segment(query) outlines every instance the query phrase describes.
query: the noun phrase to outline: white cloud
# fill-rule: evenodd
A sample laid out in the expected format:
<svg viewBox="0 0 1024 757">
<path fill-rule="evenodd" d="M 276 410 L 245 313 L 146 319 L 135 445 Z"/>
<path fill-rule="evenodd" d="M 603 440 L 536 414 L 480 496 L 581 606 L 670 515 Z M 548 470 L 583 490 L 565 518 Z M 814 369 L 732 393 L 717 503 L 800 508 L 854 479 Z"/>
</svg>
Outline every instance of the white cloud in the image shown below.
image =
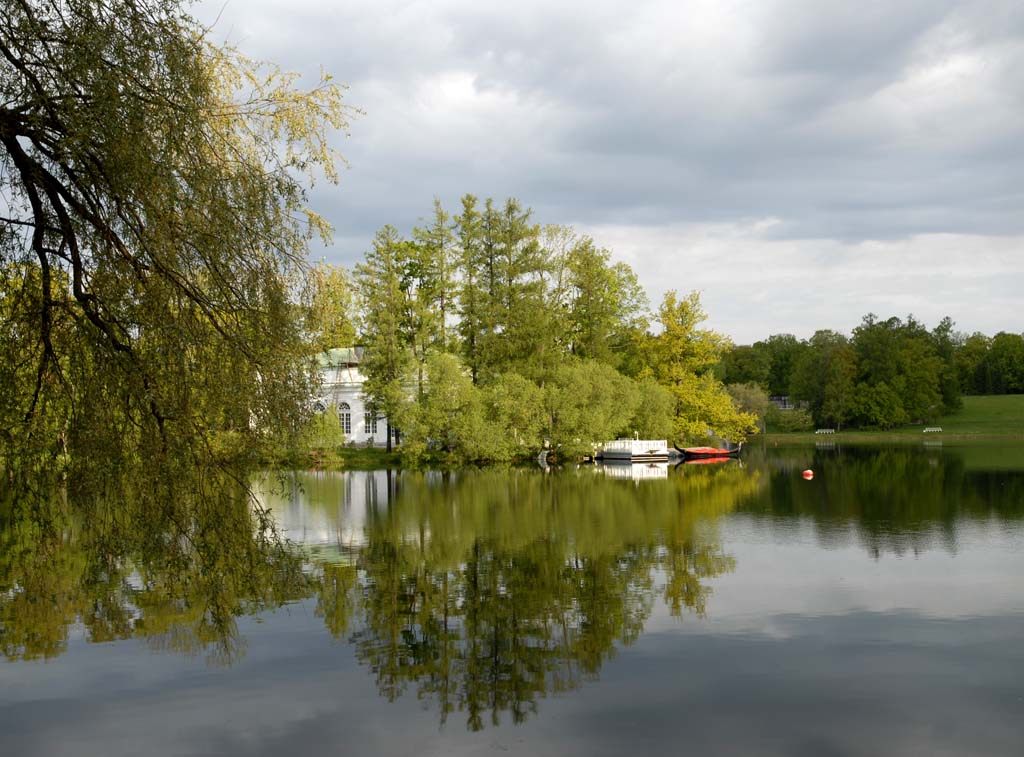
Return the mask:
<svg viewBox="0 0 1024 757">
<path fill-rule="evenodd" d="M 657 227 L 589 226 L 584 230 L 636 269 L 655 306 L 667 289 L 700 290 L 710 326 L 731 335 L 739 343 L 748 343 L 775 333 L 792 333 L 805 338 L 821 327 L 848 333 L 868 311 L 885 317 L 912 313 L 930 326 L 949 314 L 963 331 L 993 333 L 1003 330 L 1021 331 L 1020 292 L 1024 290 L 1024 238 L 971 235 L 923 235 L 900 239 L 847 243 L 826 239 L 770 239 L 763 234 L 779 224 L 778 219 L 757 219 L 737 224 L 686 224 Z"/>
</svg>

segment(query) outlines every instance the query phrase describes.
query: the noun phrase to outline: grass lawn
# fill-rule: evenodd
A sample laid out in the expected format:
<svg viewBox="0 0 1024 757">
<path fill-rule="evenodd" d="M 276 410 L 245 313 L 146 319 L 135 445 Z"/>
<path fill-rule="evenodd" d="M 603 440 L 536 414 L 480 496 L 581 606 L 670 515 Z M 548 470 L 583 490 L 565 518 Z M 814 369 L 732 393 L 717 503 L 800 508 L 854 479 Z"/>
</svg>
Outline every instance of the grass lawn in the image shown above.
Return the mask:
<svg viewBox="0 0 1024 757">
<path fill-rule="evenodd" d="M 934 424 L 943 428 L 943 433 L 997 435 L 1024 435 L 1024 395 L 964 396 L 963 407 L 959 412 L 942 418 Z"/>
<path fill-rule="evenodd" d="M 925 425 L 912 425 L 886 431 L 844 431 L 834 435 L 822 436 L 811 433 L 768 434 L 767 439 L 782 442 L 805 442 L 809 441 L 882 442 L 920 440 L 925 439 L 966 441 L 992 439 L 1024 439 L 1024 395 L 964 396 L 961 410 Z M 924 427 L 942 427 L 942 433 L 923 434 Z"/>
</svg>

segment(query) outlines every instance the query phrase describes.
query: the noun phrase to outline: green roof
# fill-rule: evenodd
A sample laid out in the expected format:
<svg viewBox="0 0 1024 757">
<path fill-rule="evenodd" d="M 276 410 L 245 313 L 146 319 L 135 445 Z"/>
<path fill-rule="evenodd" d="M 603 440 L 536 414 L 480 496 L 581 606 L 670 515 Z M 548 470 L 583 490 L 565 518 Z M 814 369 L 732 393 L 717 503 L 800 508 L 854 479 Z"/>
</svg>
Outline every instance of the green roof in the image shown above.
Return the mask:
<svg viewBox="0 0 1024 757">
<path fill-rule="evenodd" d="M 361 361 L 363 349 L 359 347 L 337 347 L 317 354 L 317 363 L 320 368 L 333 368 L 350 365 L 358 365 Z"/>
</svg>

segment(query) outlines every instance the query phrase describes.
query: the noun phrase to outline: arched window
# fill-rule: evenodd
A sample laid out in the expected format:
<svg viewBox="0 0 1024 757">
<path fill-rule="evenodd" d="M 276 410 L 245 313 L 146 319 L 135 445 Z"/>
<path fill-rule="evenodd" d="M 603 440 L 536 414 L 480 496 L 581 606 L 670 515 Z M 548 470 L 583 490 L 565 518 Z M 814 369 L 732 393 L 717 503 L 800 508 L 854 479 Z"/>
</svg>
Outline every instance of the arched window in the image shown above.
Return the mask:
<svg viewBox="0 0 1024 757">
<path fill-rule="evenodd" d="M 367 411 L 364 416 L 364 426 L 366 434 L 376 435 L 378 430 L 377 425 L 377 416 Z"/>
<path fill-rule="evenodd" d="M 338 413 L 342 432 L 347 435 L 351 435 L 351 409 L 349 403 L 342 402 L 338 407 Z"/>
<path fill-rule="evenodd" d="M 316 400 L 313 405 L 314 412 L 319 413 L 324 413 L 327 409 L 327 407 L 323 400 Z"/>
</svg>

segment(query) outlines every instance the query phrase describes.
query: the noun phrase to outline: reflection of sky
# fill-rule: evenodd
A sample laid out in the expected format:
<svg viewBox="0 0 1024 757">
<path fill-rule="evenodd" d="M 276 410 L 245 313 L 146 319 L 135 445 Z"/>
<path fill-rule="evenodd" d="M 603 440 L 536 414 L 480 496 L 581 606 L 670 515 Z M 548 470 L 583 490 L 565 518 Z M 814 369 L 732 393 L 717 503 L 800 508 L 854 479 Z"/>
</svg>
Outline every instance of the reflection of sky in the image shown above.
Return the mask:
<svg viewBox="0 0 1024 757">
<path fill-rule="evenodd" d="M 735 558 L 736 568 L 712 580 L 713 593 L 708 601 L 709 617 L 705 621 L 687 619 L 681 626 L 701 632 L 747 632 L 788 637 L 793 617 L 817 617 L 861 613 L 909 612 L 936 619 L 951 619 L 1024 613 L 1024 594 L 1020 584 L 1024 573 L 1024 527 L 995 521 L 962 522 L 957 526 L 955 549 L 949 549 L 945 534 L 936 530 L 930 549 L 871 555 L 852 526 L 846 529 L 847 539 L 832 531 L 826 546 L 813 522 L 779 518 L 770 523 L 744 514 L 727 517 L 718 530 L 724 551 Z M 681 625 L 658 603 L 646 627 L 649 632 Z"/>
<path fill-rule="evenodd" d="M 463 729 L 464 713 L 455 713 L 441 729 L 434 708 L 409 693 L 390 704 L 378 695 L 371 673 L 357 664 L 348 645 L 333 642 L 314 615 L 312 603 L 302 603 L 241 625 L 249 643 L 247 656 L 234 669 L 212 669 L 174 655 L 151 655 L 137 643 L 76 646 L 59 664 L 0 667 L 0 746 L 4 755 L 167 755 L 273 755 L 304 752 L 345 755 L 475 755 L 495 752 L 534 755 L 715 754 L 758 755 L 1020 755 L 1023 748 L 1024 686 L 1017 675 L 1024 665 L 1020 616 L 993 616 L 940 621 L 904 611 L 887 613 L 853 612 L 831 617 L 788 617 L 785 636 L 714 633 L 708 624 L 685 619 L 674 629 L 648 633 L 603 666 L 600 678 L 571 693 L 541 700 L 539 714 L 517 728 L 504 713 L 500 725 L 473 734 Z"/>
</svg>

